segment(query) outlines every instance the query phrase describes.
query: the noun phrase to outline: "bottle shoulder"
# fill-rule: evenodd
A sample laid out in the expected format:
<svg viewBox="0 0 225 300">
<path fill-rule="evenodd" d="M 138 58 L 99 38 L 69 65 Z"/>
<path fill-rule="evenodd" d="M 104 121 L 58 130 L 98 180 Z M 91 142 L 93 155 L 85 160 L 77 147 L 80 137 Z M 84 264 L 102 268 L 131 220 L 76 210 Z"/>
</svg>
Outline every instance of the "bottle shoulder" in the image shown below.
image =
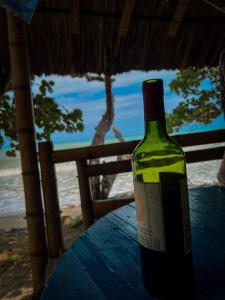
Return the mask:
<svg viewBox="0 0 225 300">
<path fill-rule="evenodd" d="M 161 156 L 174 155 L 179 156 L 183 158 L 184 157 L 184 153 L 182 149 L 171 137 L 167 136 L 165 136 L 165 137 L 159 140 L 160 139 L 150 139 L 144 138 L 136 147 L 133 153 L 132 160 L 133 158 L 133 160 L 142 158 L 154 155 Z"/>
<path fill-rule="evenodd" d="M 160 180 L 160 173 L 178 173 L 186 176 L 186 168 L 184 152 L 180 146 L 169 137 L 164 140 L 154 142 L 154 138 L 150 143 L 144 140 L 139 143 L 134 152 L 132 158 L 132 164 L 134 176 L 135 179 L 145 182 L 154 182 L 158 183 Z"/>
</svg>

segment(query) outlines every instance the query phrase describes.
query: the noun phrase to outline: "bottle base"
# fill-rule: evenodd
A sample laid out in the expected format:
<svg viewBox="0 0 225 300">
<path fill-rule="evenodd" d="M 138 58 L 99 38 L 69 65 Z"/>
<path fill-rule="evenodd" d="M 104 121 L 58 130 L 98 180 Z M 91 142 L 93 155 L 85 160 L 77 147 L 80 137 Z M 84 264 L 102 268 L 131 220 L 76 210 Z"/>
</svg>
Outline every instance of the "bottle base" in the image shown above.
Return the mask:
<svg viewBox="0 0 225 300">
<path fill-rule="evenodd" d="M 153 296 L 157 299 L 162 300 L 191 300 L 193 295 L 194 295 L 194 288 L 190 289 L 187 294 L 181 290 L 180 292 L 169 291 L 166 293 L 165 291 L 164 293 L 160 292 L 157 290 L 152 289 L 147 286 L 145 286 L 146 290 Z"/>
<path fill-rule="evenodd" d="M 148 292 L 159 299 L 167 300 L 176 299 L 182 300 L 186 300 L 190 299 L 192 294 L 194 290 L 193 269 L 192 256 L 192 252 L 182 257 L 171 257 L 166 253 L 153 251 L 140 246 L 141 261 L 142 269 L 142 276 L 144 285 Z"/>
</svg>

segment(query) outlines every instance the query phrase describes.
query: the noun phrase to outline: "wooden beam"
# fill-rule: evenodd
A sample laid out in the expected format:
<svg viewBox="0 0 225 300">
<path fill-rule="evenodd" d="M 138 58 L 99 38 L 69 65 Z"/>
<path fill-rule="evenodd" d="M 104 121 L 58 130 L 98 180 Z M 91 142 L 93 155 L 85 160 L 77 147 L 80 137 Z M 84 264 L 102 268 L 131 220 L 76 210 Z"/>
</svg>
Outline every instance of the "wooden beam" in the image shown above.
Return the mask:
<svg viewBox="0 0 225 300">
<path fill-rule="evenodd" d="M 135 6 L 136 0 L 126 0 L 124 6 L 120 22 L 119 29 L 119 33 L 118 33 L 120 37 L 122 37 L 126 36 L 128 31 L 132 15 L 133 11 Z"/>
<path fill-rule="evenodd" d="M 103 145 L 93 146 L 78 148 L 62 150 L 57 150 L 52 153 L 52 158 L 54 163 L 66 162 L 75 160 L 84 159 L 93 159 L 101 157 L 106 157 L 110 156 L 119 155 L 130 154 L 141 140 L 132 141 L 121 143 L 115 143 Z M 213 143 L 219 143 L 225 141 L 225 129 L 222 129 L 213 131 L 188 134 L 170 136 L 183 147 L 208 144 Z"/>
<path fill-rule="evenodd" d="M 73 149 L 61 150 L 57 150 L 53 152 L 52 156 L 54 163 L 73 161 L 74 160 L 75 161 L 81 159 L 93 159 L 101 157 L 105 157 L 109 156 L 118 155 L 128 154 L 132 152 L 132 151 L 138 143 L 140 141 L 131 141 L 133 142 L 119 143 L 109 144 L 96 146 L 92 146 L 81 148 Z"/>
<path fill-rule="evenodd" d="M 86 172 L 88 177 L 101 175 L 122 173 L 126 172 L 130 172 L 132 170 L 131 161 L 132 160 L 124 160 L 120 161 L 115 161 L 106 163 L 102 163 L 94 165 L 88 165 L 86 168 Z M 191 163 L 205 161 L 211 160 L 222 159 L 225 149 L 224 145 L 220 147 L 211 148 L 207 148 L 198 150 L 189 151 L 185 152 L 186 159 L 187 163 Z"/>
<path fill-rule="evenodd" d="M 185 153 L 187 163 L 190 163 L 199 162 L 213 160 L 222 159 L 225 149 L 225 147 L 219 147 L 215 148 L 205 149 L 189 151 Z"/>
<path fill-rule="evenodd" d="M 70 0 L 70 9 L 69 22 L 70 32 L 73 34 L 78 35 L 80 32 L 80 0 Z"/>
<path fill-rule="evenodd" d="M 39 158 L 40 162 L 41 178 L 43 194 L 45 210 L 45 215 L 46 225 L 48 244 L 48 252 L 50 258 L 56 258 L 60 256 L 60 253 L 64 247 L 62 231 L 62 227 L 60 213 L 57 185 L 55 166 L 52 160 L 51 155 L 53 151 L 53 146 L 52 142 L 43 142 L 39 144 Z"/>
<path fill-rule="evenodd" d="M 215 9 L 223 13 L 225 13 L 225 7 L 221 7 L 215 4 L 211 1 L 207 0 L 201 0 L 204 2 Z"/>
<path fill-rule="evenodd" d="M 101 217 L 105 215 L 111 211 L 116 209 L 124 205 L 126 205 L 134 201 L 134 197 L 129 197 L 131 198 L 119 198 L 103 200 L 94 201 L 92 202 L 93 208 L 93 210 L 95 218 L 97 218 Z"/>
<path fill-rule="evenodd" d="M 193 146 L 198 145 L 202 145 L 214 143 L 220 143 L 225 142 L 225 129 L 220 129 L 212 131 L 195 133 L 188 134 L 184 134 L 171 136 L 171 138 L 177 142 L 183 147 Z"/>
<path fill-rule="evenodd" d="M 23 21 L 8 11 L 7 12 L 8 34 L 12 79 L 14 91 L 16 110 L 16 120 L 20 152 L 22 174 L 25 198 L 29 248 L 30 252 L 34 293 L 38 292 L 43 287 L 45 276 L 45 269 L 47 261 L 47 251 L 42 204 L 38 163 L 36 150 L 33 111 L 33 106 L 31 94 L 28 53 L 26 38 L 25 25 Z"/>
<path fill-rule="evenodd" d="M 170 24 L 168 32 L 168 36 L 173 37 L 175 36 L 180 24 L 185 13 L 189 2 L 189 0 L 179 0 L 176 10 L 173 16 L 173 18 Z"/>
<path fill-rule="evenodd" d="M 86 168 L 87 176 L 89 177 L 101 175 L 115 174 L 119 173 L 130 172 L 132 167 L 131 166 L 131 160 L 129 159 L 130 160 L 112 161 L 114 162 L 103 163 L 92 165 L 88 165 Z"/>
<path fill-rule="evenodd" d="M 203 24 L 224 24 L 225 20 L 224 16 L 218 15 L 210 15 L 212 16 L 206 15 L 184 15 L 182 22 L 186 24 L 188 23 Z M 53 17 L 61 16 L 67 18 L 71 13 L 69 9 L 61 8 L 56 8 L 45 6 L 38 6 L 35 14 L 41 14 L 47 17 Z M 159 14 L 155 15 L 151 15 L 133 14 L 133 20 L 157 22 L 171 23 L 171 14 L 164 15 L 166 14 L 161 15 Z M 121 18 L 121 15 L 117 13 L 113 13 L 105 11 L 93 11 L 85 9 L 80 10 L 80 16 L 89 16 L 98 18 L 102 17 L 105 19 L 113 19 L 117 20 Z"/>
<path fill-rule="evenodd" d="M 86 229 L 91 226 L 94 222 L 93 210 L 92 205 L 92 199 L 89 181 L 86 171 L 87 164 L 86 160 L 82 159 L 76 162 L 77 168 L 79 186 L 80 196 L 83 221 L 84 228 Z"/>
<path fill-rule="evenodd" d="M 114 47 L 114 56 L 116 57 L 119 52 L 119 48 L 121 43 L 121 41 L 127 34 L 129 27 L 131 19 L 135 4 L 136 0 L 126 0 L 124 5 L 122 15 L 121 15 L 119 27 L 118 34 Z"/>
</svg>

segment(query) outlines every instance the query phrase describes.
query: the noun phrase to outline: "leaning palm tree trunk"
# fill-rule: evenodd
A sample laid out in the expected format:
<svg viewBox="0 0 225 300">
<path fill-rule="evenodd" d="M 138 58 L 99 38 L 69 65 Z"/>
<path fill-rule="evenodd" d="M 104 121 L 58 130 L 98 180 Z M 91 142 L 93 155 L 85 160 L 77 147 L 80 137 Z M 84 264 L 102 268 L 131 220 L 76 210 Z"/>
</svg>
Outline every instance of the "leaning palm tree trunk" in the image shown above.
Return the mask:
<svg viewBox="0 0 225 300">
<path fill-rule="evenodd" d="M 112 174 L 114 175 L 103 175 L 101 182 L 101 187 L 103 198 L 106 199 L 109 197 L 109 194 L 111 190 L 113 184 L 116 178 L 117 174 Z M 117 140 L 122 143 L 122 142 L 126 142 L 125 141 L 119 129 L 114 126 L 112 126 L 112 129 Z M 117 156 L 117 161 L 120 161 L 126 159 L 130 159 L 130 155 L 129 154 L 127 155 L 123 155 Z"/>
<path fill-rule="evenodd" d="M 92 141 L 92 146 L 104 144 L 106 134 L 110 129 L 112 125 L 114 117 L 114 100 L 112 92 L 112 79 L 110 75 L 105 75 L 104 80 L 105 84 L 106 102 L 106 110 L 101 119 L 96 129 L 96 131 Z M 102 192 L 100 178 L 101 177 L 97 176 L 93 178 L 92 177 L 91 182 L 92 196 L 94 200 L 100 199 L 104 199 L 105 198 Z M 89 163 L 94 164 L 95 164 L 99 163 L 99 159 L 95 159 L 97 160 L 93 160 Z"/>
<path fill-rule="evenodd" d="M 122 135 L 117 127 L 112 127 L 113 122 L 114 118 L 114 99 L 112 91 L 112 83 L 115 79 L 112 78 L 111 75 L 99 76 L 93 76 L 89 74 L 84 74 L 84 75 L 88 81 L 98 80 L 99 81 L 104 81 L 105 85 L 106 103 L 106 110 L 101 119 L 97 127 L 96 126 L 96 131 L 92 141 L 92 146 L 104 144 L 106 135 L 108 131 L 112 128 L 116 138 L 121 142 L 124 142 Z M 91 179 L 90 184 L 91 182 L 92 198 L 95 200 L 104 199 L 108 198 L 111 188 L 115 180 L 116 175 L 105 175 L 101 177 L 97 176 Z M 90 160 L 90 164 L 98 164 L 100 159 Z M 117 161 L 128 157 L 123 155 L 124 156 L 117 156 Z"/>
</svg>

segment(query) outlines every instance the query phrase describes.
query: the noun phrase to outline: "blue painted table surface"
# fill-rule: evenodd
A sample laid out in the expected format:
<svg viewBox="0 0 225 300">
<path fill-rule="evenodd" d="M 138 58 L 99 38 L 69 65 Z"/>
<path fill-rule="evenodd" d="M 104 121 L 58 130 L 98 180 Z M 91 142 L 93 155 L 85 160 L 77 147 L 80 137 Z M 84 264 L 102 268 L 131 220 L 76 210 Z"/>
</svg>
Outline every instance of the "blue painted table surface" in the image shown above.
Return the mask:
<svg viewBox="0 0 225 300">
<path fill-rule="evenodd" d="M 65 253 L 56 265 L 46 284 L 45 288 L 42 295 L 42 300 L 79 299 L 99 299 L 97 300 L 108 299 L 116 300 L 123 299 L 155 299 L 145 289 L 142 282 L 140 264 L 139 249 L 137 241 L 135 204 L 132 203 L 110 213 L 99 220 L 79 237 Z M 196 291 L 191 299 L 208 299 L 225 300 L 225 192 L 222 188 L 216 187 L 202 187 L 189 190 L 193 250 L 195 281 Z"/>
</svg>

